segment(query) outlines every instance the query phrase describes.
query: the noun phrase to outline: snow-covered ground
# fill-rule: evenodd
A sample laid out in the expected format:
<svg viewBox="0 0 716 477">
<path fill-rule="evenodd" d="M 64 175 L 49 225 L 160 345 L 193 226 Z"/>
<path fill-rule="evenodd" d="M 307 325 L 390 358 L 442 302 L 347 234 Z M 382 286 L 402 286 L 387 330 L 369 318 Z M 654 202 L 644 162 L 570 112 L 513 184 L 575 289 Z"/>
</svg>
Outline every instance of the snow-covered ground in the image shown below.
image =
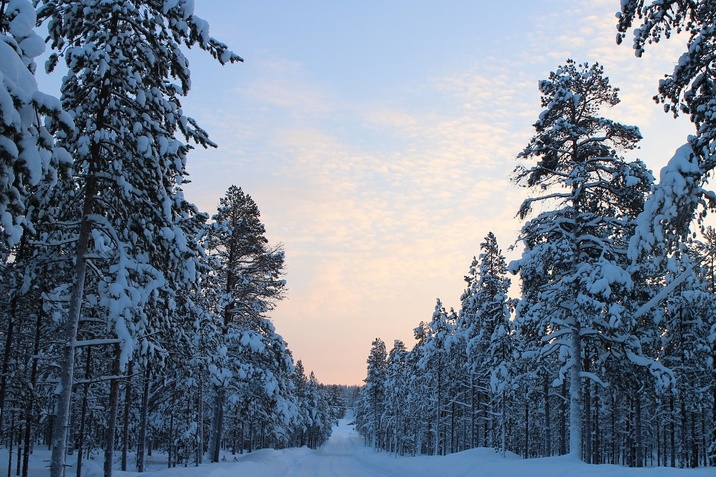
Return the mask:
<svg viewBox="0 0 716 477">
<path fill-rule="evenodd" d="M 442 457 L 396 457 L 364 447 L 363 441 L 349 424 L 349 420 L 343 419 L 327 443 L 319 450 L 306 449 L 264 450 L 237 456 L 237 462 L 233 462 L 233 456 L 227 455 L 227 462 L 169 469 L 165 468 L 156 456 L 150 461 L 149 470 L 143 474 L 115 471 L 117 477 L 136 477 L 140 475 L 148 477 L 326 477 L 502 477 L 610 477 L 614 476 L 623 477 L 714 477 L 714 468 L 688 469 L 654 468 L 633 469 L 607 465 L 588 465 L 563 457 L 524 460 L 514 455 L 503 458 L 490 449 L 476 449 Z M 30 477 L 45 477 L 49 475 L 49 451 L 38 449 L 31 458 Z M 102 462 L 85 462 L 85 477 L 102 477 Z M 7 475 L 7 451 L 3 450 L 0 456 L 0 475 Z M 70 466 L 66 477 L 75 477 L 75 468 Z"/>
</svg>

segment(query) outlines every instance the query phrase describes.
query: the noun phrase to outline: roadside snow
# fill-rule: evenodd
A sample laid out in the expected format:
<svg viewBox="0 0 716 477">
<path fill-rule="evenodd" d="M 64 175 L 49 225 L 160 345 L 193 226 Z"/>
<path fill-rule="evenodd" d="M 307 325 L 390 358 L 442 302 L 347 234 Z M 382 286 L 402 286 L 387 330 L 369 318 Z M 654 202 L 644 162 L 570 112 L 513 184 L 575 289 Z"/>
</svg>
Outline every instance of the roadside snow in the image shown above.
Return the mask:
<svg viewBox="0 0 716 477">
<path fill-rule="evenodd" d="M 348 420 L 343 419 L 327 443 L 320 449 L 314 451 L 306 448 L 279 450 L 263 450 L 236 456 L 238 462 L 233 462 L 233 455 L 226 454 L 227 462 L 169 469 L 165 468 L 156 456 L 150 459 L 148 472 L 143 473 L 115 471 L 116 477 L 233 477 L 240 476 L 263 477 L 335 477 L 517 477 L 527 476 L 534 477 L 637 477 L 714 477 L 714 468 L 687 469 L 655 468 L 634 469 L 608 465 L 589 465 L 573 460 L 569 456 L 524 460 L 513 454 L 503 458 L 492 449 L 476 449 L 442 457 L 398 457 L 366 448 Z M 31 460 L 30 477 L 49 477 L 49 469 L 45 461 L 49 461 L 49 451 L 37 449 Z M 102 477 L 102 462 L 85 462 L 85 477 Z M 0 451 L 0 472 L 7 469 L 7 449 Z M 75 469 L 71 466 L 66 475 L 75 476 Z"/>
</svg>

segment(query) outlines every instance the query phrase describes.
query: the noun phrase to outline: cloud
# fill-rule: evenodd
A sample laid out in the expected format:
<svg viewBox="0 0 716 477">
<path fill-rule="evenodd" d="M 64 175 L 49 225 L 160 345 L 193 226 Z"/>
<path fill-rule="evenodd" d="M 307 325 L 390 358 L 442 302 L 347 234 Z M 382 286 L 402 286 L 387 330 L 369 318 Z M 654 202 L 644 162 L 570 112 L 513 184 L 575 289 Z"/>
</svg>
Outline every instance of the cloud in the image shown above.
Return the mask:
<svg viewBox="0 0 716 477">
<path fill-rule="evenodd" d="M 602 63 L 613 84 L 621 88 L 622 104 L 607 113 L 612 118 L 642 127 L 644 133 L 658 138 L 645 140 L 645 155 L 666 157 L 675 147 L 681 132 L 670 127 L 651 100 L 665 64 L 663 58 L 678 58 L 679 45 L 671 41 L 653 47 L 642 60 L 635 59 L 628 45 L 615 45 L 614 0 L 602 0 L 580 3 L 551 0 L 547 10 L 535 7 L 523 23 L 530 27 L 517 32 L 506 24 L 491 38 L 475 30 L 461 52 L 447 52 L 408 80 L 377 76 L 382 58 L 376 56 L 370 89 L 355 91 L 362 81 L 353 78 L 348 87 L 318 65 L 281 57 L 276 51 L 243 66 L 216 103 L 200 102 L 197 117 L 222 147 L 217 151 L 196 151 L 189 160 L 195 182 L 188 196 L 210 211 L 231 182 L 241 186 L 258 202 L 270 241 L 284 243 L 287 254 L 289 297 L 275 312 L 276 325 L 294 351 L 322 380 L 358 382 L 371 340 L 380 335 L 388 344 L 396 337 L 412 343 L 411 330 L 421 320 L 429 320 L 437 296 L 449 306 L 456 306 L 464 284 L 462 279 L 487 232 L 495 232 L 504 251 L 515 241 L 521 224 L 513 217 L 527 191 L 510 183 L 509 176 L 517 163 L 515 157 L 528 142 L 541 109 L 537 83 L 567 59 Z M 350 354 L 355 365 L 315 353 L 330 346 L 333 354 Z"/>
</svg>

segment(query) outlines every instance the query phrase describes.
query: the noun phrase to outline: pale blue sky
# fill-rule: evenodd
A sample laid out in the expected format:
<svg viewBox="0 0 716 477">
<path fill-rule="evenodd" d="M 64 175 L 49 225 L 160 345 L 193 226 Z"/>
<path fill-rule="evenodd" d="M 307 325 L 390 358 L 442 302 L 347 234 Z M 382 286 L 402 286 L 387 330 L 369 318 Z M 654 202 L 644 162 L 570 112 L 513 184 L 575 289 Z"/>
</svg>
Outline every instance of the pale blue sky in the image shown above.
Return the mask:
<svg viewBox="0 0 716 477">
<path fill-rule="evenodd" d="M 231 183 L 241 186 L 258 202 L 270 241 L 286 245 L 289 294 L 274 313 L 275 324 L 297 357 L 324 382 L 356 384 L 362 381 L 371 340 L 380 336 L 390 347 L 396 337 L 413 346 L 412 329 L 422 320 L 430 320 L 436 297 L 457 309 L 464 276 L 486 233 L 493 230 L 505 251 L 515 240 L 521 224 L 513 217 L 525 193 L 507 180 L 540 112 L 537 82 L 567 59 L 603 63 L 614 84 L 622 89 L 623 104 L 605 114 L 640 127 L 646 137 L 639 154 L 656 173 L 691 129 L 685 118 L 675 122 L 651 101 L 659 78 L 670 69 L 680 50 L 675 42 L 660 45 L 638 61 L 627 45 L 617 47 L 614 14 L 619 6 L 618 0 L 430 1 L 365 1 L 361 2 L 197 0 L 196 14 L 209 21 L 212 34 L 245 58 L 245 64 L 218 67 L 202 55 L 191 54 L 194 91 L 185 102 L 185 110 L 207 128 L 220 149 L 190 155 L 189 169 L 194 183 L 187 188 L 187 197 L 209 212 Z"/>
<path fill-rule="evenodd" d="M 517 154 L 527 143 L 540 110 L 537 83 L 568 58 L 604 64 L 613 84 L 621 88 L 623 104 L 605 115 L 641 128 L 645 138 L 639 155 L 656 173 L 691 130 L 685 117 L 675 122 L 651 101 L 661 74 L 669 72 L 681 50 L 674 40 L 649 50 L 643 60 L 636 59 L 628 45 L 616 46 L 615 14 L 620 0 L 561 0 L 291 1 L 196 0 L 196 14 L 209 22 L 212 34 L 247 60 L 244 64 L 220 66 L 200 52 L 190 52 L 193 88 L 183 107 L 209 132 L 219 149 L 190 153 L 188 166 L 193 183 L 186 187 L 187 198 L 211 214 L 227 188 L 234 183 L 253 196 L 261 210 L 269 240 L 285 244 L 289 295 L 273 314 L 274 322 L 298 359 L 324 383 L 359 384 L 365 375 L 365 361 L 373 338 L 381 337 L 390 348 L 397 337 L 412 346 L 412 328 L 431 317 L 436 297 L 457 309 L 464 276 L 486 233 L 494 230 L 504 250 L 514 243 L 521 224 L 513 217 L 526 192 L 508 182 Z"/>
</svg>

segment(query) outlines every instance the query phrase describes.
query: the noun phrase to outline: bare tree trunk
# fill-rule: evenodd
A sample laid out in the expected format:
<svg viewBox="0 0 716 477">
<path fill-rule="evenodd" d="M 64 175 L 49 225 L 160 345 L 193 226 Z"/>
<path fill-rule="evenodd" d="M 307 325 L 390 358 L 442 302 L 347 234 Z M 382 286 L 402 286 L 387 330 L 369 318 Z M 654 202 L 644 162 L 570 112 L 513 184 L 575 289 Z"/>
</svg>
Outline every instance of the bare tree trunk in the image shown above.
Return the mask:
<svg viewBox="0 0 716 477">
<path fill-rule="evenodd" d="M 104 477 L 112 477 L 113 467 L 113 459 L 115 443 L 116 425 L 119 403 L 119 384 L 120 364 L 119 360 L 120 350 L 119 345 L 115 345 L 115 351 L 116 355 L 113 367 L 113 376 L 110 382 L 109 407 L 109 413 L 107 421 L 107 427 L 105 443 L 104 464 Z"/>
<path fill-rule="evenodd" d="M 567 417 L 567 382 L 563 378 L 561 388 L 560 419 L 560 438 L 559 455 L 565 455 L 567 452 L 567 433 L 566 429 L 567 427 L 566 423 Z"/>
<path fill-rule="evenodd" d="M 223 416 L 224 392 L 223 388 L 217 389 L 214 401 L 213 417 L 212 421 L 210 441 L 210 462 L 219 462 L 220 458 L 220 447 L 223 430 Z"/>
<path fill-rule="evenodd" d="M 591 380 L 587 379 L 584 386 L 584 393 L 583 397 L 584 409 L 584 434 L 583 438 L 584 444 L 584 461 L 587 463 L 593 463 L 591 451 L 592 449 L 592 436 L 591 393 Z M 590 370 L 588 358 L 584 360 L 584 370 L 589 373 Z"/>
<path fill-rule="evenodd" d="M 176 459 L 176 453 L 174 447 L 174 411 L 176 400 L 175 398 L 176 394 L 176 383 L 171 396 L 170 420 L 169 427 L 169 434 L 168 457 L 168 468 L 172 468 L 173 464 Z"/>
<path fill-rule="evenodd" d="M 434 455 L 440 455 L 440 436 L 441 424 L 440 426 L 441 418 L 441 398 L 442 400 L 441 391 L 441 374 L 440 369 L 438 369 L 437 378 L 437 389 L 436 418 L 435 441 Z"/>
<path fill-rule="evenodd" d="M 503 459 L 506 455 L 506 410 L 506 401 L 504 388 L 501 393 L 501 452 Z"/>
<path fill-rule="evenodd" d="M 529 458 L 529 451 L 530 453 L 529 444 L 530 425 L 529 414 L 529 397 L 526 393 L 525 398 L 525 407 L 524 409 L 525 413 L 524 418 L 525 416 L 525 424 L 524 457 L 525 459 Z"/>
<path fill-rule="evenodd" d="M 71 292 L 68 314 L 63 337 L 64 347 L 61 360 L 60 389 L 57 405 L 57 415 L 52 442 L 52 452 L 50 473 L 51 477 L 64 477 L 65 459 L 70 421 L 70 416 L 75 363 L 75 348 L 74 343 L 78 330 L 84 291 L 86 271 L 86 255 L 92 228 L 90 217 L 93 211 L 93 204 L 97 189 L 97 184 L 94 170 L 90 170 L 86 180 L 85 193 L 82 216 L 75 258 L 74 281 Z"/>
<path fill-rule="evenodd" d="M 676 456 L 675 433 L 675 406 L 673 392 L 670 395 L 670 415 L 671 417 L 669 426 L 670 452 L 670 467 L 676 467 Z"/>
<path fill-rule="evenodd" d="M 26 405 L 25 414 L 26 419 L 25 426 L 24 447 L 22 469 L 22 477 L 28 477 L 29 455 L 31 450 L 32 434 L 32 430 L 34 423 L 34 409 L 36 394 L 39 352 L 40 346 L 42 321 L 43 317 L 42 308 L 42 302 L 41 300 L 37 316 L 34 341 L 30 379 L 30 391 Z"/>
<path fill-rule="evenodd" d="M 8 327 L 6 331 L 6 335 L 5 346 L 3 356 L 2 373 L 0 377 L 0 438 L 2 435 L 3 425 L 5 413 L 5 404 L 7 388 L 7 382 L 12 346 L 12 342 L 14 338 L 14 324 L 18 297 L 14 296 L 11 301 L 10 312 Z"/>
<path fill-rule="evenodd" d="M 477 440 L 476 417 L 476 407 L 474 374 L 471 370 L 470 375 L 471 401 L 471 448 L 476 448 L 478 444 Z M 715 406 L 715 414 L 716 412 L 716 404 Z"/>
<path fill-rule="evenodd" d="M 123 424 L 122 447 L 121 470 L 127 472 L 129 446 L 129 431 L 132 396 L 132 383 L 131 383 L 133 371 L 133 361 L 130 361 L 128 365 L 127 376 L 125 388 L 125 396 L 124 409 Z"/>
<path fill-rule="evenodd" d="M 581 460 L 581 446 L 582 442 L 581 429 L 582 424 L 581 419 L 581 407 L 582 403 L 581 386 L 581 345 L 579 325 L 574 316 L 574 328 L 571 333 L 571 341 L 570 358 L 572 362 L 570 369 L 570 424 L 569 428 L 570 436 L 569 440 L 570 444 L 569 454 Z"/>
<path fill-rule="evenodd" d="M 594 417 L 593 421 L 594 425 L 593 454 L 593 463 L 598 464 L 602 463 L 601 435 L 600 420 L 600 409 L 599 390 L 595 386 L 594 399 L 595 399 L 594 406 Z"/>
<path fill-rule="evenodd" d="M 137 447 L 137 471 L 141 473 L 145 471 L 145 459 L 147 432 L 148 406 L 149 396 L 149 390 L 151 374 L 149 364 L 147 363 L 144 373 L 141 412 L 140 432 Z"/>
<path fill-rule="evenodd" d="M 10 429 L 9 437 L 8 452 L 8 465 L 7 476 L 10 477 L 12 473 L 12 457 L 14 440 L 15 426 L 15 413 L 13 410 L 12 415 Z"/>
<path fill-rule="evenodd" d="M 450 442 L 449 453 L 453 453 L 455 444 L 455 403 L 454 400 L 451 404 L 451 415 L 450 428 L 451 426 L 450 433 Z"/>
<path fill-rule="evenodd" d="M 642 426 L 642 422 L 641 401 L 640 394 L 637 390 L 634 397 L 635 401 L 635 413 L 636 453 L 636 461 L 635 463 L 636 467 L 643 467 L 644 464 L 643 459 L 643 445 Z"/>
<path fill-rule="evenodd" d="M 552 447 L 551 420 L 550 413 L 549 390 L 549 377 L 547 372 L 545 371 L 543 378 L 544 409 L 545 423 L 544 422 L 545 430 L 545 453 L 548 458 L 552 455 Z"/>
<path fill-rule="evenodd" d="M 204 439 L 203 428 L 204 430 L 203 416 L 204 412 L 203 407 L 203 381 L 199 379 L 198 391 L 197 412 L 197 425 L 198 423 L 197 432 L 196 465 L 197 467 L 203 460 L 203 453 Z"/>
<path fill-rule="evenodd" d="M 86 382 L 84 389 L 81 408 L 80 427 L 77 459 L 76 468 L 76 477 L 82 477 L 82 463 L 85 435 L 85 426 L 88 403 L 88 389 L 90 384 L 89 381 L 91 377 L 91 346 L 87 346 L 87 352 L 85 368 L 85 378 Z"/>
</svg>

